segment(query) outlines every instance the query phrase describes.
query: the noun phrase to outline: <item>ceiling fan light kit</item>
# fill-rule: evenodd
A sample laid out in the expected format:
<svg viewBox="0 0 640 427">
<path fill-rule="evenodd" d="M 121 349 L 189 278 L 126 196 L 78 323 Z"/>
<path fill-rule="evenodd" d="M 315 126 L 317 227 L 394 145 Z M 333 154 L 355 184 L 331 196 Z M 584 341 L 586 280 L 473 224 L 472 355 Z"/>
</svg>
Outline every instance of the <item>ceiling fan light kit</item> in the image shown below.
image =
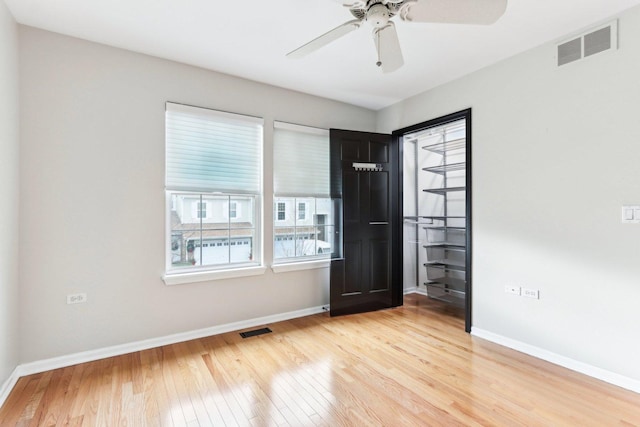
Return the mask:
<svg viewBox="0 0 640 427">
<path fill-rule="evenodd" d="M 287 54 L 288 58 L 301 58 L 359 28 L 363 22 L 367 22 L 373 27 L 372 32 L 377 55 L 377 65 L 382 69 L 383 73 L 390 73 L 400 68 L 404 62 L 397 33 L 392 18 L 397 15 L 403 21 L 421 23 L 439 23 L 489 25 L 494 23 L 504 14 L 508 0 L 363 0 L 344 0 L 342 3 L 356 19 L 346 22 Z"/>
</svg>

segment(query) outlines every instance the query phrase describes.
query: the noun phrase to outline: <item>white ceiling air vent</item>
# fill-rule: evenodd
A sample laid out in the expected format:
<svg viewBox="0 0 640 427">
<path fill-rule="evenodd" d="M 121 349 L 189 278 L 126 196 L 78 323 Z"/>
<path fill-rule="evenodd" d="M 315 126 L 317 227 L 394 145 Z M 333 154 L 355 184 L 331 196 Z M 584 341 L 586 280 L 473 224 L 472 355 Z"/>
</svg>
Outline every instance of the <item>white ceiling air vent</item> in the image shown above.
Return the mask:
<svg viewBox="0 0 640 427">
<path fill-rule="evenodd" d="M 617 33 L 617 20 L 598 27 L 557 45 L 557 65 L 561 66 L 592 55 L 605 51 L 617 49 L 618 40 Z"/>
</svg>

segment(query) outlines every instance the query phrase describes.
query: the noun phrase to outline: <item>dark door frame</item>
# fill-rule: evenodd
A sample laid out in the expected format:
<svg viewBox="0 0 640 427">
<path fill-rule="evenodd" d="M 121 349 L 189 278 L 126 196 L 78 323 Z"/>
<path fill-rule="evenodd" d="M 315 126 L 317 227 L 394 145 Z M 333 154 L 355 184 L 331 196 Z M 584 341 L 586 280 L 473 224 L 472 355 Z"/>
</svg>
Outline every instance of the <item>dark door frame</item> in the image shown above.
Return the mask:
<svg viewBox="0 0 640 427">
<path fill-rule="evenodd" d="M 465 119 L 466 125 L 465 131 L 466 145 L 465 149 L 466 159 L 466 193 L 465 197 L 466 232 L 466 258 L 465 311 L 465 332 L 471 332 L 472 320 L 472 149 L 471 145 L 472 137 L 472 119 L 471 108 L 460 111 L 400 129 L 392 132 L 394 144 L 400 147 L 399 168 L 401 176 L 400 183 L 400 187 L 402 187 L 402 163 L 403 163 L 401 139 L 405 134 L 428 128 L 442 125 L 462 119 Z M 402 188 L 400 188 L 400 214 L 402 219 Z M 401 237 L 403 230 L 401 221 L 399 231 Z"/>
</svg>

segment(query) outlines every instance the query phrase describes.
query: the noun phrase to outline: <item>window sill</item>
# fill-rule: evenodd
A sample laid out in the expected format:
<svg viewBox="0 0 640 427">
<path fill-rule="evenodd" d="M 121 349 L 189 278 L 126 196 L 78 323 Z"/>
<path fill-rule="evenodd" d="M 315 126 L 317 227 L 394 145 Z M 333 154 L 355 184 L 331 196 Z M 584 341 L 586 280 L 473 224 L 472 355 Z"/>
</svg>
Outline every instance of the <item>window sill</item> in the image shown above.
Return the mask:
<svg viewBox="0 0 640 427">
<path fill-rule="evenodd" d="M 327 268 L 330 266 L 331 260 L 329 259 L 321 259 L 323 260 L 318 260 L 302 262 L 279 264 L 272 265 L 271 268 L 274 273 L 279 273 L 295 271 L 307 270 L 314 269 Z"/>
<path fill-rule="evenodd" d="M 260 275 L 264 274 L 266 270 L 266 266 L 256 266 L 254 267 L 240 268 L 225 270 L 198 272 L 185 273 L 165 274 L 162 278 L 166 285 L 175 285 L 208 281 L 227 279 Z"/>
</svg>

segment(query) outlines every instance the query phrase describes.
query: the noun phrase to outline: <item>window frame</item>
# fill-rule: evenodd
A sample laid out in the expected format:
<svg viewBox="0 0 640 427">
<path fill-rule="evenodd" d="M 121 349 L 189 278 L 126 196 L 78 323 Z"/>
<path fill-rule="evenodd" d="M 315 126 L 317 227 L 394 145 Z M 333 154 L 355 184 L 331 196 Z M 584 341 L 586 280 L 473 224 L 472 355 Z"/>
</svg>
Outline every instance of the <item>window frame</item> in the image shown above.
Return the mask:
<svg viewBox="0 0 640 427">
<path fill-rule="evenodd" d="M 276 257 L 278 243 L 293 242 L 294 247 L 299 242 L 310 242 L 302 236 L 298 236 L 298 228 L 310 228 L 314 231 L 309 232 L 316 236 L 316 243 L 315 247 L 317 253 L 317 238 L 320 227 L 325 231 L 335 227 L 335 217 L 331 223 L 323 224 L 317 223 L 317 213 L 318 199 L 328 200 L 331 204 L 329 216 L 334 218 L 335 212 L 328 186 L 329 176 L 329 170 L 326 171 L 327 177 L 327 189 L 319 190 L 317 186 L 310 193 L 302 193 L 302 189 L 292 190 L 285 190 L 279 193 L 277 182 L 292 182 L 291 180 L 279 181 L 283 178 L 277 178 L 277 164 L 274 160 L 274 170 L 272 178 L 274 182 L 273 197 L 273 233 L 271 240 L 273 251 L 272 269 L 275 273 L 290 271 L 328 267 L 333 249 L 326 253 L 307 255 L 295 255 L 296 250 L 294 249 L 294 256 Z M 278 130 L 311 135 L 313 139 L 308 141 L 312 144 L 318 144 L 318 136 L 326 139 L 327 168 L 328 167 L 329 143 L 329 130 L 315 127 L 293 124 L 274 120 L 274 132 L 273 143 L 274 159 L 277 154 L 278 140 L 277 134 Z M 279 229 L 291 228 L 293 231 L 290 237 L 278 234 Z M 287 172 L 280 177 L 288 177 L 291 170 L 285 166 L 282 170 Z M 310 145 L 311 152 L 317 153 L 318 145 Z M 293 207 L 290 211 L 290 215 L 286 214 L 289 203 L 293 203 Z M 311 220 L 311 224 L 302 225 L 297 222 L 307 222 Z M 285 135 L 284 143 L 281 147 L 287 147 L 287 140 Z M 278 209 L 280 204 L 285 207 L 282 211 Z M 306 171 L 306 165 L 300 169 Z M 303 158 L 310 158 L 305 153 Z M 278 215 L 283 213 L 283 219 Z M 305 206 L 301 211 L 300 206 Z M 318 157 L 310 157 L 314 159 Z"/>
<path fill-rule="evenodd" d="M 257 157 L 257 168 L 258 184 L 257 193 L 253 190 L 245 192 L 226 192 L 196 188 L 173 188 L 168 184 L 167 159 L 165 157 L 165 196 L 166 200 L 165 211 L 165 270 L 162 278 L 167 285 L 197 282 L 263 274 L 266 270 L 264 263 L 264 233 L 263 214 L 264 192 L 264 119 L 256 117 L 205 108 L 167 102 L 165 121 L 165 133 L 169 122 L 168 116 L 169 110 L 189 113 L 190 109 L 197 115 L 205 115 L 214 122 L 218 116 L 223 124 L 224 118 L 230 118 L 244 123 L 257 125 L 256 134 L 259 139 L 253 139 L 259 150 Z M 228 230 L 239 229 L 243 227 L 231 227 L 231 221 L 241 215 L 240 206 L 236 204 L 235 217 L 231 217 L 230 202 L 233 197 L 247 197 L 252 199 L 253 210 L 252 227 L 246 228 L 252 230 L 253 236 L 249 239 L 251 250 L 252 260 L 248 262 L 232 262 L 230 255 L 227 262 L 219 264 L 198 266 L 187 266 L 177 267 L 172 263 L 173 241 L 172 224 L 173 196 L 179 194 L 205 196 L 228 196 L 226 218 Z M 204 227 L 203 220 L 214 218 L 216 207 L 205 200 L 200 199 L 203 209 L 196 209 L 201 234 Z M 165 138 L 165 151 L 168 147 L 168 134 Z M 200 235 L 200 246 L 206 240 Z M 231 243 L 231 231 L 227 232 Z M 217 243 L 209 245 L 218 247 Z M 220 246 L 225 249 L 231 246 Z"/>
<path fill-rule="evenodd" d="M 306 205 L 308 205 L 304 202 L 297 202 L 296 200 L 297 208 L 297 220 L 300 221 L 306 221 Z"/>
<path fill-rule="evenodd" d="M 196 202 L 196 218 L 199 219 L 207 219 L 207 213 L 208 209 L 207 202 L 205 201 L 198 201 L 200 202 Z M 203 214 L 204 211 L 204 216 Z"/>
<path fill-rule="evenodd" d="M 276 202 L 276 208 L 275 212 L 276 216 L 275 220 L 278 222 L 282 222 L 286 221 L 286 202 Z M 282 218 L 280 218 L 280 214 L 282 214 Z M 282 210 L 280 210 L 281 205 L 282 206 Z"/>
<path fill-rule="evenodd" d="M 222 214 L 224 218 L 228 220 L 235 219 L 242 215 L 242 211 L 241 206 L 237 205 L 237 201 L 231 201 L 225 202 L 222 207 Z M 236 215 L 231 215 L 232 210 Z M 220 193 L 223 195 L 227 195 L 227 193 Z M 235 209 L 232 208 L 232 205 L 235 205 Z"/>
</svg>

